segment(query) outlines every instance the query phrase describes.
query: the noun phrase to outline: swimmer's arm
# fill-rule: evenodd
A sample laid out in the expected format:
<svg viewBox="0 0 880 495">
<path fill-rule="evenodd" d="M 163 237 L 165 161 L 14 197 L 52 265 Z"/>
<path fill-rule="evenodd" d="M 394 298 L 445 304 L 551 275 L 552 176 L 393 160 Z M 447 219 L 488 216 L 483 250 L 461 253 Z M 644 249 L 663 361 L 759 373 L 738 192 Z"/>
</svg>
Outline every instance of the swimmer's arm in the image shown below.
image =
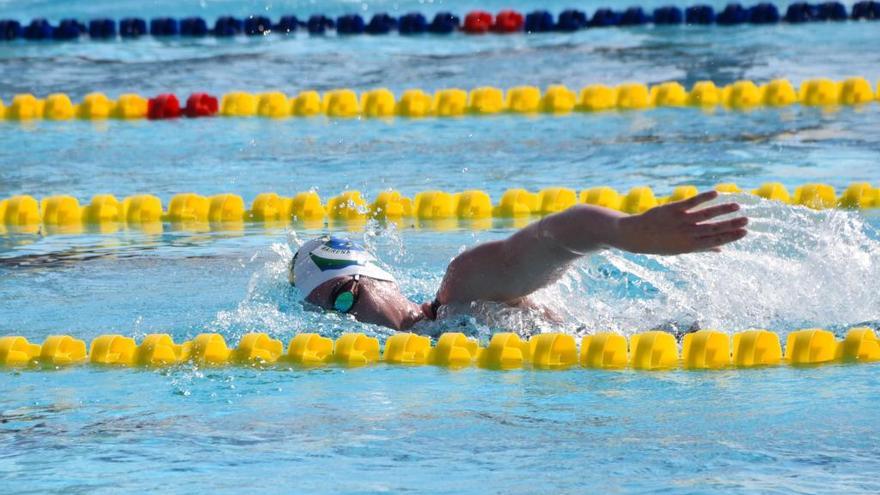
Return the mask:
<svg viewBox="0 0 880 495">
<path fill-rule="evenodd" d="M 450 263 L 437 297 L 440 304 L 463 303 L 479 300 L 513 303 L 556 281 L 575 259 L 608 246 L 636 253 L 670 255 L 701 251 L 718 251 L 720 246 L 737 240 L 746 235 L 744 218 L 712 222 L 714 218 L 737 211 L 740 207 L 734 203 L 726 203 L 698 210 L 694 208 L 717 197 L 717 192 L 710 191 L 686 200 L 667 204 L 638 215 L 628 215 L 617 211 L 590 205 L 577 205 L 562 212 L 551 215 L 520 230 L 505 240 L 484 243 L 462 253 Z"/>
</svg>

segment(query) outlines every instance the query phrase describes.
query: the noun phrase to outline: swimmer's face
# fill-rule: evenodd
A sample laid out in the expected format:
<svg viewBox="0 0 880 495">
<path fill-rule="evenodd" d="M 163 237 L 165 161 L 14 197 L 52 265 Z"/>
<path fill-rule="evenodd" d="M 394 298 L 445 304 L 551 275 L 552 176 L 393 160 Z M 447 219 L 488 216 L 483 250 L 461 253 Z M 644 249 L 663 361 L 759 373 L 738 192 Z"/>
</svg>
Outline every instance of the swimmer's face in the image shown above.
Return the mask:
<svg viewBox="0 0 880 495">
<path fill-rule="evenodd" d="M 359 321 L 393 328 L 398 330 L 410 327 L 416 321 L 422 318 L 423 314 L 419 307 L 404 296 L 395 282 L 378 280 L 362 276 L 359 280 L 359 284 L 357 300 L 349 312 Z M 325 282 L 314 289 L 305 300 L 327 310 L 334 310 L 333 294 L 342 285 L 350 281 L 351 276 L 334 278 Z"/>
</svg>

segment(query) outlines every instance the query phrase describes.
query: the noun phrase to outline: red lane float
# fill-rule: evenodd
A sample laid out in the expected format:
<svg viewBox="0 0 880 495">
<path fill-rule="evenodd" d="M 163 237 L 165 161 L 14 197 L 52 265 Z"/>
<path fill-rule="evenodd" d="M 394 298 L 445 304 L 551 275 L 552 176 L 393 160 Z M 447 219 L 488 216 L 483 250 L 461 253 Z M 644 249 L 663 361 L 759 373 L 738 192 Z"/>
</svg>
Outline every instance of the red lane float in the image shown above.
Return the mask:
<svg viewBox="0 0 880 495">
<path fill-rule="evenodd" d="M 215 115 L 219 109 L 218 99 L 215 97 L 206 93 L 194 93 L 187 98 L 186 106 L 183 112 L 188 118 L 207 117 Z"/>
<path fill-rule="evenodd" d="M 511 33 L 523 31 L 524 21 L 524 16 L 519 12 L 511 10 L 502 10 L 497 15 L 493 27 L 493 31 L 497 33 Z"/>
<path fill-rule="evenodd" d="M 484 11 L 473 11 L 466 15 L 464 23 L 464 31 L 469 34 L 484 34 L 489 32 L 493 25 L 493 18 L 491 13 Z"/>
<path fill-rule="evenodd" d="M 181 116 L 181 111 L 179 101 L 174 94 L 161 94 L 148 100 L 148 119 L 154 120 L 163 119 L 177 118 Z"/>
</svg>

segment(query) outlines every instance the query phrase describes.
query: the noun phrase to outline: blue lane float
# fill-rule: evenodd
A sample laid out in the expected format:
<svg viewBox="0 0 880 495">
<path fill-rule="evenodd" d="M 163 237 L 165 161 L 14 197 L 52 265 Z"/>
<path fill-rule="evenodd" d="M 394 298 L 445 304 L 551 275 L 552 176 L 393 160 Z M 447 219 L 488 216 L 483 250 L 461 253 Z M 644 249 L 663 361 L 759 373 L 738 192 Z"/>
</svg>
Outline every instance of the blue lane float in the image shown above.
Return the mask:
<svg viewBox="0 0 880 495">
<path fill-rule="evenodd" d="M 368 19 L 358 14 L 348 14 L 336 17 L 314 14 L 304 21 L 294 15 L 284 15 L 276 22 L 265 16 L 252 16 L 242 19 L 231 16 L 220 16 L 212 24 L 200 17 L 176 18 L 164 16 L 147 20 L 134 17 L 124 18 L 118 21 L 102 18 L 81 22 L 75 19 L 63 19 L 55 25 L 43 17 L 26 22 L 14 19 L 0 20 L 0 40 L 73 41 L 85 36 L 99 40 L 122 38 L 136 38 L 148 35 L 159 37 L 179 36 L 184 37 L 229 37 L 241 35 L 254 36 L 295 33 L 302 29 L 313 35 L 322 35 L 334 30 L 339 35 L 384 35 L 396 32 L 402 35 L 417 35 L 427 33 L 442 35 L 457 32 L 472 34 L 521 32 L 526 33 L 571 32 L 585 29 L 653 25 L 712 25 L 723 26 L 776 24 L 780 22 L 794 24 L 813 22 L 871 21 L 880 19 L 880 1 L 864 0 L 855 3 L 849 11 L 843 3 L 836 1 L 818 3 L 794 2 L 783 9 L 772 3 L 763 2 L 747 7 L 734 1 L 718 11 L 708 4 L 693 5 L 683 9 L 675 6 L 662 6 L 649 11 L 637 6 L 621 10 L 600 7 L 590 16 L 587 12 L 575 9 L 564 10 L 555 17 L 546 10 L 535 10 L 524 15 L 507 9 L 495 15 L 482 11 L 474 11 L 463 17 L 449 12 L 439 12 L 431 18 L 417 12 L 406 13 L 398 17 L 385 13 L 376 13 Z M 466 19 L 479 21 L 479 29 L 473 28 Z"/>
</svg>

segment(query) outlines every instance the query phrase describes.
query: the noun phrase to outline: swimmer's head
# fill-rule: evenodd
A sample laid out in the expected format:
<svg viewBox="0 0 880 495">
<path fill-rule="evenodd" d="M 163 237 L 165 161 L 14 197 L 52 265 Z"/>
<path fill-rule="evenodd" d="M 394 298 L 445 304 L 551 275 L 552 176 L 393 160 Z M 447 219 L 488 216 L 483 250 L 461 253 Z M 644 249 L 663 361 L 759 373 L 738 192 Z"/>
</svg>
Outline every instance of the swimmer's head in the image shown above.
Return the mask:
<svg viewBox="0 0 880 495">
<path fill-rule="evenodd" d="M 348 239 L 330 236 L 324 236 L 311 240 L 302 245 L 294 255 L 289 276 L 290 282 L 300 290 L 304 295 L 308 296 L 320 285 L 334 278 L 358 276 L 367 277 L 379 280 L 394 282 L 394 277 L 376 264 L 373 256 L 360 245 Z"/>
<path fill-rule="evenodd" d="M 325 309 L 351 314 L 359 321 L 381 325 L 399 329 L 408 327 L 423 316 L 421 309 L 402 295 L 393 276 L 376 264 L 374 257 L 360 245 L 348 239 L 329 236 L 323 236 L 307 242 L 297 250 L 292 261 L 289 276 L 290 282 L 304 294 L 306 301 Z"/>
</svg>

